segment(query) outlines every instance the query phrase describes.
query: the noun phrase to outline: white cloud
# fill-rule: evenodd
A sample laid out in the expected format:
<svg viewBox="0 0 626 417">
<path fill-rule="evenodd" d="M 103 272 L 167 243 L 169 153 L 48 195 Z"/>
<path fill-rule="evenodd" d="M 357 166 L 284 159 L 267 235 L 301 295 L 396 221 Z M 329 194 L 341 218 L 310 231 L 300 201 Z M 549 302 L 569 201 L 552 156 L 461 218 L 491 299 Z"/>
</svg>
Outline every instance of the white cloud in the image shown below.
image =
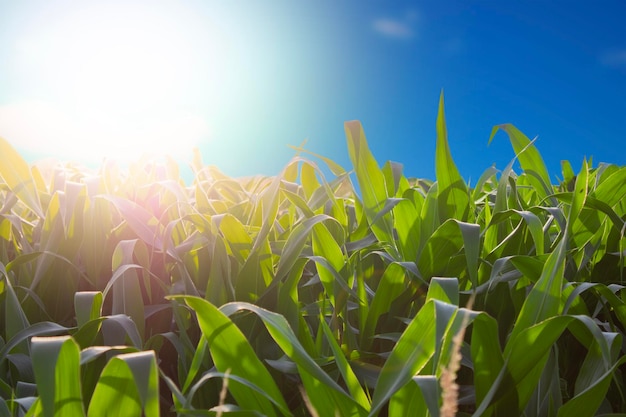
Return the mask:
<svg viewBox="0 0 626 417">
<path fill-rule="evenodd" d="M 600 61 L 603 65 L 614 68 L 619 68 L 626 69 L 626 49 L 617 49 L 615 50 L 608 51 L 601 55 Z"/>
<path fill-rule="evenodd" d="M 121 162 L 129 162 L 135 160 L 145 154 L 167 154 L 180 158 L 190 155 L 193 147 L 208 136 L 208 127 L 205 121 L 197 115 L 185 113 L 145 115 L 130 121 L 102 112 L 79 110 L 71 110 L 52 103 L 41 101 L 25 101 L 0 106 L 0 135 L 9 141 L 20 151 L 32 152 L 75 162 L 98 163 L 105 157 L 113 158 Z"/>
<path fill-rule="evenodd" d="M 404 17 L 395 19 L 394 18 L 382 17 L 378 18 L 373 21 L 373 29 L 384 36 L 397 39 L 409 39 L 414 38 L 416 34 L 415 30 L 415 26 L 418 22 L 419 18 L 419 14 L 417 10 L 413 9 L 410 9 L 405 12 Z"/>
<path fill-rule="evenodd" d="M 406 39 L 414 37 L 414 32 L 412 28 L 408 22 L 385 18 L 376 19 L 373 23 L 373 26 L 376 31 L 386 36 L 395 38 Z"/>
</svg>

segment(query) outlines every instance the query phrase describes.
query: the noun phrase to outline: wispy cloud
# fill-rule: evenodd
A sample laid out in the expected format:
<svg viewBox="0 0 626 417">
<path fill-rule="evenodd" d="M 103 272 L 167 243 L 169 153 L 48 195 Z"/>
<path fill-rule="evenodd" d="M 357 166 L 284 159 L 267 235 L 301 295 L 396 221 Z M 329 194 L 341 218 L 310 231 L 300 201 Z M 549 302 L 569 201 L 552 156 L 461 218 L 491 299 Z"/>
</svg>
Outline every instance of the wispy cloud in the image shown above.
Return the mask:
<svg viewBox="0 0 626 417">
<path fill-rule="evenodd" d="M 383 35 L 391 38 L 402 39 L 411 39 L 416 35 L 414 26 L 417 20 L 418 13 L 415 10 L 411 10 L 406 13 L 404 17 L 400 19 L 395 19 L 384 17 L 377 18 L 373 22 L 373 26 L 374 30 Z"/>
<path fill-rule="evenodd" d="M 406 39 L 414 37 L 414 31 L 410 25 L 402 21 L 384 18 L 380 18 L 375 20 L 373 24 L 374 29 L 378 32 L 386 36 L 395 38 Z"/>
<path fill-rule="evenodd" d="M 603 53 L 600 57 L 600 62 L 604 65 L 613 68 L 617 68 L 626 69 L 626 48 L 622 49 L 616 49 Z"/>
</svg>

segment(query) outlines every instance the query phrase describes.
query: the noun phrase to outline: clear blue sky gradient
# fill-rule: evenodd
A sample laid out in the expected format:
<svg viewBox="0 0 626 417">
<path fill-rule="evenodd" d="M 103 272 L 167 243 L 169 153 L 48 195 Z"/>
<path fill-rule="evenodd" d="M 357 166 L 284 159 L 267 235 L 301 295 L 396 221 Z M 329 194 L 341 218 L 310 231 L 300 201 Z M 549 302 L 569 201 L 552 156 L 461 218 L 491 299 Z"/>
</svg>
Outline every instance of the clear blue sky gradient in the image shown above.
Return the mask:
<svg viewBox="0 0 626 417">
<path fill-rule="evenodd" d="M 555 182 L 560 175 L 560 160 L 569 160 L 577 171 L 584 157 L 593 157 L 594 165 L 604 162 L 626 165 L 626 3 L 622 0 L 582 1 L 346 1 L 187 1 L 180 2 L 188 13 L 171 13 L 172 19 L 194 16 L 189 25 L 199 45 L 221 43 L 228 50 L 217 60 L 200 52 L 192 81 L 185 85 L 191 90 L 182 103 L 203 117 L 211 128 L 211 138 L 198 144 L 206 163 L 214 164 L 230 175 L 277 174 L 295 153 L 288 147 L 308 138 L 307 148 L 350 168 L 343 126 L 344 121 L 358 119 L 364 127 L 371 148 L 380 165 L 389 159 L 404 164 L 406 176 L 434 179 L 435 125 L 439 95 L 444 89 L 450 148 L 463 177 L 474 182 L 491 164 L 502 170 L 514 155 L 505 133 L 499 133 L 489 147 L 488 141 L 493 125 L 511 122 L 531 138 L 538 136 L 536 143 Z M 38 92 L 15 82 L 16 72 L 1 68 L 12 61 L 11 46 L 21 27 L 40 15 L 43 2 L 26 1 L 27 7 L 8 0 L 0 1 L 0 107 L 22 98 L 36 99 Z M 150 5 L 167 11 L 167 2 L 157 2 Z M 110 4 L 124 14 L 123 1 Z M 70 7 L 66 1 L 58 3 L 60 9 Z M 29 158 L 45 156 L 30 152 Z"/>
</svg>

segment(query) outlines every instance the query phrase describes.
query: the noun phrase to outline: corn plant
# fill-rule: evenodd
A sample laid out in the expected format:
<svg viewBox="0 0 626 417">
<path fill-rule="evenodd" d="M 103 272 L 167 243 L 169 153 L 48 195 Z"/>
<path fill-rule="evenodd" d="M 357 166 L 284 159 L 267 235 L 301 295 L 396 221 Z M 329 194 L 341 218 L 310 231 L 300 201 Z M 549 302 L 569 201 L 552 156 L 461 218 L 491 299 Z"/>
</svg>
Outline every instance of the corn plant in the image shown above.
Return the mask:
<svg viewBox="0 0 626 417">
<path fill-rule="evenodd" d="M 625 412 L 623 336 L 626 324 L 624 277 L 626 246 L 626 167 L 584 160 L 577 172 L 565 161 L 558 177 L 551 177 L 534 142 L 510 124 L 494 126 L 490 141 L 502 130 L 508 137 L 516 156 L 502 171 L 490 166 L 474 185 L 464 182 L 454 162 L 447 135 L 442 94 L 436 123 L 435 180 L 406 177 L 399 162 L 377 163 L 359 121 L 344 123 L 352 171 L 300 146 L 279 175 L 232 178 L 203 163 L 199 152 L 193 158 L 194 181 L 186 186 L 174 161 L 141 159 L 125 170 L 108 161 L 94 172 L 66 162 L 51 169 L 30 165 L 1 137 L 0 144 L 0 416 L 201 416 L 210 415 L 323 416 L 513 416 L 590 416 Z"/>
</svg>

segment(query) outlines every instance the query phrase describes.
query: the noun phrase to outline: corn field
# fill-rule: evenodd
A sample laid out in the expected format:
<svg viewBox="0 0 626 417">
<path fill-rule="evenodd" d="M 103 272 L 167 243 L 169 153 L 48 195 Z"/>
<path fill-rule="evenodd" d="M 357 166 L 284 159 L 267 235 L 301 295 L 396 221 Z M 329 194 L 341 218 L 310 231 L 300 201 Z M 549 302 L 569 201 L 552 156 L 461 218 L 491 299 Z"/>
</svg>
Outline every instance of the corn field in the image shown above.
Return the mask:
<svg viewBox="0 0 626 417">
<path fill-rule="evenodd" d="M 360 122 L 344 123 L 351 170 L 299 147 L 279 175 L 232 178 L 203 163 L 199 152 L 193 160 L 194 182 L 186 186 L 174 161 L 139 160 L 126 170 L 107 162 L 94 172 L 66 162 L 50 169 L 28 164 L 6 140 L 0 138 L 0 417 L 19 416 L 435 416 L 608 416 L 626 412 L 624 375 L 626 316 L 626 167 L 583 160 L 579 170 L 566 161 L 553 181 L 534 142 L 510 124 L 493 127 L 506 133 L 516 156 L 502 171 L 490 166 L 474 185 L 466 183 L 455 166 L 448 143 L 442 94 L 436 125 L 436 180 L 407 178 L 398 162 L 377 163 L 369 148 Z"/>
</svg>

